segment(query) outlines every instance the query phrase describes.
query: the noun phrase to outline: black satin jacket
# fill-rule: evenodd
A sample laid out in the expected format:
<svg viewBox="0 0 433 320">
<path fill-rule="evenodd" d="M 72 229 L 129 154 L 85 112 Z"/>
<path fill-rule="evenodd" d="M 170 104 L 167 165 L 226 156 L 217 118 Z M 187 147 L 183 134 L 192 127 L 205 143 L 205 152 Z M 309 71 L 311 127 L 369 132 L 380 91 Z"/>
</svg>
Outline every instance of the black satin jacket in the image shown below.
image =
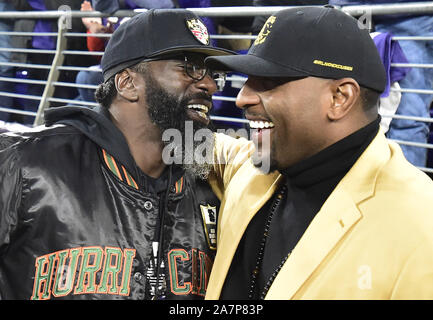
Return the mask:
<svg viewBox="0 0 433 320">
<path fill-rule="evenodd" d="M 56 125 L 37 132 L 21 133 L 8 133 L 0 135 L 0 251 L 0 294 L 2 299 L 148 299 L 153 297 L 156 284 L 157 251 L 155 237 L 161 209 L 165 202 L 158 194 L 148 192 L 142 188 L 139 177 L 128 171 L 125 164 L 118 161 L 115 156 L 73 126 Z M 163 243 L 160 258 L 159 298 L 174 299 L 200 299 L 204 297 L 216 247 L 216 214 L 219 208 L 219 201 L 206 182 L 193 179 L 188 174 L 181 174 L 171 183 L 162 230 Z"/>
</svg>

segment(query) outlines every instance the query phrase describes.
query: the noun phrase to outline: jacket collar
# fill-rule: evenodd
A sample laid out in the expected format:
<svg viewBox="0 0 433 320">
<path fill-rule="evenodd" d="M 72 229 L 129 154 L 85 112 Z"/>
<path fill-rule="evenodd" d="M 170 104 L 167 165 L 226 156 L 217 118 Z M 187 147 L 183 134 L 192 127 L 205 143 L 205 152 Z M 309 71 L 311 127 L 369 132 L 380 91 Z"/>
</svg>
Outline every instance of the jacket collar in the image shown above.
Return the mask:
<svg viewBox="0 0 433 320">
<path fill-rule="evenodd" d="M 105 150 L 106 149 L 101 148 L 100 151 L 102 161 L 109 170 L 115 175 L 117 179 L 126 184 L 130 187 L 137 190 L 141 190 L 147 193 L 151 193 L 149 187 L 145 188 L 144 187 L 147 183 L 143 183 L 143 180 L 150 180 L 151 178 L 147 176 L 143 173 L 141 173 L 142 177 L 140 180 L 136 181 L 131 173 L 114 157 Z M 185 174 L 184 170 L 177 166 L 173 166 L 173 174 L 170 189 L 170 197 L 176 199 L 183 196 L 185 188 Z M 164 179 L 161 183 L 165 189 L 167 183 Z M 137 168 L 137 172 L 141 170 Z M 155 193 L 154 189 L 151 190 Z"/>
</svg>

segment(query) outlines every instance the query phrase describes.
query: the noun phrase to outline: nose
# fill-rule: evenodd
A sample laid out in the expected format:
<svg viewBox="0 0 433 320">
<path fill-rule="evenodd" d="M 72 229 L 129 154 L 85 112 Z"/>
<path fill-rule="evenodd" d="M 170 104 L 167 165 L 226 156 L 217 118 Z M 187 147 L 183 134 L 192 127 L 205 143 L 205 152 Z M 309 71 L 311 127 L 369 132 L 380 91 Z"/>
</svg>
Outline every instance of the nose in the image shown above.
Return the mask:
<svg viewBox="0 0 433 320">
<path fill-rule="evenodd" d="M 196 82 L 196 87 L 197 87 L 202 90 L 207 92 L 209 95 L 213 95 L 217 90 L 217 86 L 215 81 L 208 73 L 204 78 L 199 81 Z"/>
<path fill-rule="evenodd" d="M 246 108 L 250 106 L 256 105 L 260 103 L 260 97 L 258 96 L 256 91 L 252 85 L 252 80 L 248 79 L 241 89 L 237 96 L 236 101 L 236 106 L 239 108 Z"/>
</svg>

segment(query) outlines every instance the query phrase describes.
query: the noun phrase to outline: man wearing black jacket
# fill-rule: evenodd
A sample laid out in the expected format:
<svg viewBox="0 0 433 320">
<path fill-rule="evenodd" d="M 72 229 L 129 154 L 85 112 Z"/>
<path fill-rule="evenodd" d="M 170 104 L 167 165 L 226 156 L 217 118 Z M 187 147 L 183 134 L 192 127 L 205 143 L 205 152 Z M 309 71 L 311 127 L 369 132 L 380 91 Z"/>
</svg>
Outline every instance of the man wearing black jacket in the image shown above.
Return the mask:
<svg viewBox="0 0 433 320">
<path fill-rule="evenodd" d="M 102 60 L 104 82 L 97 91 L 97 99 L 102 105 L 94 109 L 79 107 L 61 107 L 49 109 L 45 116 L 46 126 L 24 133 L 3 134 L 0 141 L 0 298 L 5 299 L 23 299 L 42 300 L 58 298 L 69 299 L 202 299 L 206 291 L 207 281 L 216 249 L 216 213 L 219 208 L 219 201 L 203 178 L 207 176 L 207 166 L 191 163 L 187 169 L 177 164 L 168 164 L 163 158 L 163 131 L 176 128 L 180 133 L 191 126 L 194 130 L 208 127 L 212 95 L 217 89 L 214 73 L 204 67 L 205 56 L 227 54 L 226 50 L 210 47 L 208 31 L 196 15 L 186 10 L 150 10 L 131 19 L 120 26 L 110 40 Z"/>
</svg>

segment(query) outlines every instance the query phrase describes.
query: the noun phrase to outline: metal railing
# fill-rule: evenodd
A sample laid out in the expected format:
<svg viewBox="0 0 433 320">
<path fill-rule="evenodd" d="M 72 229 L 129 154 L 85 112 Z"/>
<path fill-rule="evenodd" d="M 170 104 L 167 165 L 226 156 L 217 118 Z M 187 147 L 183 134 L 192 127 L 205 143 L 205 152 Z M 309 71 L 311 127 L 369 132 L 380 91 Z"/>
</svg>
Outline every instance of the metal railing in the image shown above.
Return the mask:
<svg viewBox="0 0 433 320">
<path fill-rule="evenodd" d="M 44 54 L 53 56 L 51 64 L 43 64 L 0 62 L 0 66 L 31 69 L 37 69 L 49 71 L 47 79 L 43 80 L 0 77 L 0 81 L 21 84 L 39 85 L 45 87 L 41 96 L 11 92 L 0 92 L 0 103 L 2 96 L 6 97 L 39 101 L 39 106 L 37 112 L 25 111 L 14 108 L 5 108 L 0 104 L 0 112 L 5 112 L 26 115 L 35 117 L 34 125 L 39 125 L 43 123 L 43 111 L 53 103 L 59 103 L 90 106 L 96 106 L 97 103 L 89 101 L 80 101 L 55 97 L 53 90 L 57 87 L 96 89 L 97 85 L 86 85 L 59 81 L 59 75 L 61 71 L 71 71 L 76 72 L 80 71 L 101 72 L 99 68 L 64 65 L 64 58 L 68 55 L 95 56 L 102 56 L 103 52 L 67 50 L 66 46 L 67 38 L 74 37 L 89 37 L 87 33 L 68 32 L 65 26 L 70 19 L 77 19 L 87 17 L 131 17 L 147 9 L 139 9 L 134 11 L 120 10 L 113 14 L 106 14 L 95 11 L 22 11 L 0 12 L 0 19 L 50 19 L 58 21 L 58 32 L 10 32 L 0 31 L 0 35 L 8 35 L 17 37 L 26 36 L 45 36 L 56 37 L 56 48 L 52 50 L 17 48 L 0 48 L 0 52 L 31 53 Z M 367 14 L 372 16 L 377 15 L 400 14 L 433 14 L 433 1 L 429 2 L 369 5 L 340 7 L 341 10 L 352 16 L 359 17 Z M 244 6 L 236 7 L 187 8 L 202 17 L 253 17 L 259 15 L 269 15 L 287 7 L 253 7 Z M 228 35 L 212 34 L 210 39 L 221 40 L 253 40 L 257 37 L 253 35 L 238 34 Z M 433 41 L 433 37 L 421 36 L 397 36 L 392 37 L 396 41 Z M 432 119 L 405 115 L 381 115 L 385 117 L 390 117 L 394 119 L 402 119 L 432 123 Z M 433 95 L 433 88 L 401 88 L 395 91 Z M 409 63 L 395 63 L 390 66 L 400 67 L 423 68 L 433 68 L 433 64 Z M 212 120 L 236 123 L 247 123 L 246 119 L 218 116 L 212 116 Z M 433 149 L 433 144 L 422 144 L 415 142 L 394 140 L 398 143 L 429 149 Z M 216 96 L 212 98 L 216 100 L 234 102 L 236 97 Z M 242 83 L 246 78 L 234 77 L 228 77 L 228 82 Z M 91 37 L 109 38 L 111 34 L 92 34 Z M 420 168 L 428 172 L 433 172 L 432 168 Z"/>
</svg>

